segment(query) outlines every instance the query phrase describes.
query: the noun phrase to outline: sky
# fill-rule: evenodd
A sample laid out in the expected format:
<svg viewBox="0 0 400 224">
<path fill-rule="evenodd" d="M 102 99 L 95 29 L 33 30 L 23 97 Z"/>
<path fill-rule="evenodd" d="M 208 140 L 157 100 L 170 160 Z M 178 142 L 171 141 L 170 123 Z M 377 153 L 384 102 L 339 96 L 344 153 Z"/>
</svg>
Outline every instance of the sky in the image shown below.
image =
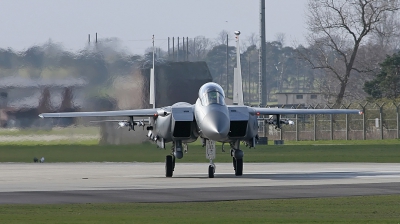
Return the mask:
<svg viewBox="0 0 400 224">
<path fill-rule="evenodd" d="M 151 40 L 153 33 L 155 37 L 155 45 L 164 49 L 168 46 L 167 37 L 187 37 L 192 38 L 200 35 L 210 38 L 216 38 L 223 29 L 233 34 L 236 29 L 241 31 L 241 38 L 246 38 L 253 33 L 259 36 L 259 0 L 31 0 L 0 0 L 0 48 L 11 48 L 16 51 L 20 51 L 35 45 L 42 45 L 50 39 L 54 42 L 62 44 L 65 50 L 76 51 L 85 48 L 90 33 L 92 42 L 97 31 L 99 40 L 103 38 L 117 38 L 121 40 L 121 46 L 133 54 L 143 54 L 146 49 L 151 46 Z M 305 18 L 307 0 L 266 0 L 266 41 L 275 41 L 277 33 L 284 33 L 286 37 L 285 44 L 293 47 L 295 42 L 299 44 L 305 44 L 305 36 L 307 32 Z"/>
</svg>

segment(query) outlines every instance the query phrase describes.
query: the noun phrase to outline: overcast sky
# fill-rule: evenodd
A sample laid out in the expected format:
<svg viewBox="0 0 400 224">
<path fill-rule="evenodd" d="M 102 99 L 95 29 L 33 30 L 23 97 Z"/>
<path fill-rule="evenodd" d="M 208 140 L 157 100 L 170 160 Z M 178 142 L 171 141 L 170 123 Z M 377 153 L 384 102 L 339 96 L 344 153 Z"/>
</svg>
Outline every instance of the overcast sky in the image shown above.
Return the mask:
<svg viewBox="0 0 400 224">
<path fill-rule="evenodd" d="M 167 48 L 167 37 L 194 37 L 200 35 L 215 39 L 220 31 L 225 30 L 233 33 L 234 30 L 240 30 L 244 39 L 252 33 L 259 34 L 259 0 L 0 0 L 0 48 L 10 48 L 19 51 L 34 45 L 41 45 L 50 39 L 54 42 L 62 44 L 65 49 L 75 51 L 83 48 L 87 42 L 88 34 L 92 34 L 92 41 L 96 32 L 99 38 L 106 38 L 115 37 L 122 40 L 122 45 L 132 53 L 142 54 L 147 47 L 151 46 L 151 37 L 154 33 L 156 40 L 156 45 L 165 49 Z M 276 40 L 277 33 L 284 33 L 286 37 L 286 45 L 292 46 L 293 41 L 304 43 L 304 37 L 307 31 L 305 22 L 306 6 L 307 0 L 266 0 L 266 31 L 267 41 Z"/>
</svg>

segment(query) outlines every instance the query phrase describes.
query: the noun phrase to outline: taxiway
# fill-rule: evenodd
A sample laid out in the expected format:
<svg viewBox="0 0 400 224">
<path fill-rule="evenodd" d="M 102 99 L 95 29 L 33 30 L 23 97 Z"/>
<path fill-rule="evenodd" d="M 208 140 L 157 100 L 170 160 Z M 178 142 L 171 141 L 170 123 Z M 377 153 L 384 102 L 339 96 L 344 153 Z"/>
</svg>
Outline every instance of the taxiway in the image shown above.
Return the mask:
<svg viewBox="0 0 400 224">
<path fill-rule="evenodd" d="M 322 197 L 341 196 L 393 194 L 400 194 L 400 164 L 374 163 L 244 163 L 244 176 L 236 177 L 233 173 L 232 163 L 217 164 L 215 178 L 209 179 L 207 175 L 208 164 L 198 163 L 177 163 L 173 178 L 164 177 L 164 163 L 45 163 L 41 164 L 15 163 L 0 163 L 0 204 L 86 203 L 111 202 L 165 202 L 188 201 L 209 201 L 276 198 Z"/>
</svg>

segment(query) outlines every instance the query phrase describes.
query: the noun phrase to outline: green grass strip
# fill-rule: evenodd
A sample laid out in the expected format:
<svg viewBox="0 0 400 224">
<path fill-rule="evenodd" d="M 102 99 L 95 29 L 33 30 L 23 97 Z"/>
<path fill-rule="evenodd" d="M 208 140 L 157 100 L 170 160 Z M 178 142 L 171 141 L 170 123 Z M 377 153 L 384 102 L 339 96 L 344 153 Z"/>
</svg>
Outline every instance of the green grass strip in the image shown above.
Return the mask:
<svg viewBox="0 0 400 224">
<path fill-rule="evenodd" d="M 48 145 L 32 144 L 21 145 L 11 144 L 0 144 L 0 162 L 32 162 L 33 158 L 45 157 L 47 162 L 143 162 L 164 162 L 165 156 L 171 152 L 169 146 L 166 150 L 157 148 L 154 144 L 119 145 L 102 146 L 94 144 L 89 140 L 86 144 L 46 144 Z M 400 144 L 378 144 L 364 145 L 360 144 L 352 145 L 332 145 L 328 144 L 314 145 L 265 145 L 250 149 L 243 146 L 245 162 L 365 162 L 388 163 L 396 163 L 400 162 Z M 205 155 L 205 148 L 197 144 L 189 145 L 189 151 L 179 162 L 207 162 Z M 214 162 L 231 162 L 229 147 L 226 147 L 226 152 L 222 152 L 221 146 L 217 146 L 217 158 Z"/>
<path fill-rule="evenodd" d="M 85 223 L 230 223 L 348 223 L 400 223 L 400 195 L 388 195 L 386 196 L 364 196 L 329 198 L 287 199 L 254 200 L 215 202 L 166 203 L 135 203 L 113 204 L 75 204 L 53 205 L 0 205 L 0 219 L 2 223 Z"/>
</svg>

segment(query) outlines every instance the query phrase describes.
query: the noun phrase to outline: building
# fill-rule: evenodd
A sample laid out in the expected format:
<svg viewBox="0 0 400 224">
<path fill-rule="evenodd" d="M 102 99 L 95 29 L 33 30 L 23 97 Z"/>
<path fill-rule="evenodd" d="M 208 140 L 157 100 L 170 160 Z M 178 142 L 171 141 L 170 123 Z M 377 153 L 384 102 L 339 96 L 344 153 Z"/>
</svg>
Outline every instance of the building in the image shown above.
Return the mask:
<svg viewBox="0 0 400 224">
<path fill-rule="evenodd" d="M 324 100 L 324 95 L 320 93 L 276 93 L 278 101 L 278 105 L 306 105 L 304 106 L 310 105 L 314 105 L 327 103 L 326 102 L 325 98 Z"/>
<path fill-rule="evenodd" d="M 43 112 L 74 111 L 78 108 L 81 108 L 84 103 L 83 100 L 83 89 L 86 85 L 85 80 L 73 78 L 59 79 L 38 79 L 26 78 L 19 76 L 9 76 L 7 77 L 0 78 L 0 127 L 12 127 L 23 128 L 35 126 L 39 119 L 38 115 Z"/>
</svg>

